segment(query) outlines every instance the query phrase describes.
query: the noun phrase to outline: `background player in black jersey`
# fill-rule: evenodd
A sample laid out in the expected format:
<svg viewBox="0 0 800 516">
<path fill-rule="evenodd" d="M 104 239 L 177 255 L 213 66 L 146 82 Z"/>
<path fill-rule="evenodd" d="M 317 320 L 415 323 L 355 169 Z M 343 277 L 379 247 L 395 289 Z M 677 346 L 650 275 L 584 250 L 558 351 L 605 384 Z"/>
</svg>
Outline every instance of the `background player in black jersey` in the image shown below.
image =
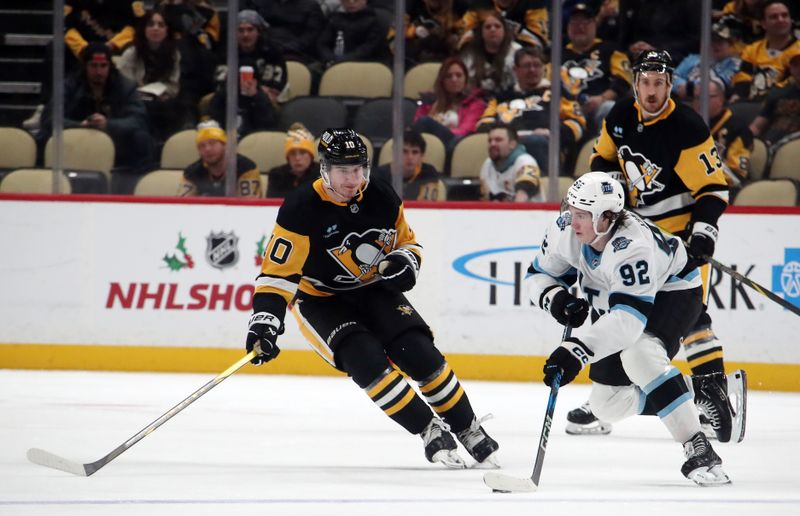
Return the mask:
<svg viewBox="0 0 800 516">
<path fill-rule="evenodd" d="M 695 401 L 701 414 L 701 421 L 708 422 L 713 429 L 705 428 L 722 442 L 742 440 L 744 433 L 744 411 L 737 412 L 730 405 L 726 390 L 734 389 L 742 396 L 746 390 L 746 377 L 742 370 L 725 377 L 722 348 L 711 327 L 711 319 L 707 312 L 710 271 L 706 258 L 713 255 L 717 238 L 718 219 L 728 204 L 728 189 L 719 154 L 705 122 L 689 106 L 675 102 L 669 97 L 674 66 L 668 51 L 651 50 L 643 53 L 634 62 L 634 98 L 618 101 L 605 119 L 591 159 L 591 170 L 615 173 L 627 190 L 627 204 L 638 214 L 651 220 L 662 229 L 682 237 L 686 242 L 689 259 L 688 267 L 701 267 L 704 289 L 704 309 L 693 328 L 683 339 L 683 347 L 694 377 Z M 568 433 L 609 433 L 611 428 L 596 419 L 587 404 L 568 413 Z"/>
<path fill-rule="evenodd" d="M 415 286 L 422 257 L 421 248 L 405 219 L 402 202 L 388 183 L 381 181 L 369 182 L 369 158 L 365 144 L 352 129 L 327 129 L 320 138 L 319 148 L 321 178 L 288 194 L 281 206 L 256 285 L 246 343 L 247 351 L 258 350 L 259 356 L 252 362 L 258 365 L 278 356 L 277 336 L 282 333 L 287 304 L 314 350 L 336 368 L 347 373 L 392 420 L 423 439 L 426 459 L 455 469 L 467 466 L 456 452 L 457 444 L 450 430 L 478 463 L 496 467 L 498 444 L 487 435 L 475 415 L 463 387 L 433 341 L 432 331 L 403 294 Z M 417 383 L 422 396 L 416 393 L 401 372 Z"/>
</svg>

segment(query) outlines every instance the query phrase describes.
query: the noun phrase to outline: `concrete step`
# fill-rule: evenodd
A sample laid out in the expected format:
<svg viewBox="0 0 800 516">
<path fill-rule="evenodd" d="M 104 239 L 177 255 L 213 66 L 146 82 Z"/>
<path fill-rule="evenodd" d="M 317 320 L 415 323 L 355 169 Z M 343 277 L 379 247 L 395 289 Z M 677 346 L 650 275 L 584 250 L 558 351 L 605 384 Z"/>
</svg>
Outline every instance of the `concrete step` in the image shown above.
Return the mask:
<svg viewBox="0 0 800 516">
<path fill-rule="evenodd" d="M 3 35 L 3 44 L 11 46 L 44 46 L 51 42 L 52 38 L 52 35 L 41 34 L 27 34 L 9 33 Z"/>
<path fill-rule="evenodd" d="M 34 94 L 38 95 L 41 91 L 41 82 L 9 81 L 0 81 L 0 93 L 21 94 Z"/>
</svg>

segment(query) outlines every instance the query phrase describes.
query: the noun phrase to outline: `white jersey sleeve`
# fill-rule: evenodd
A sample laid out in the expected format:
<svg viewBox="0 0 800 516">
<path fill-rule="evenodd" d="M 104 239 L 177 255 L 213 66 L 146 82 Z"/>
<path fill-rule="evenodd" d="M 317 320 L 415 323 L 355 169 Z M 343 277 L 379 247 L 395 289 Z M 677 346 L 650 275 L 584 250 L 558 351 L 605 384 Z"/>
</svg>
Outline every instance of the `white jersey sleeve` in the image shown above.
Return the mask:
<svg viewBox="0 0 800 516">
<path fill-rule="evenodd" d="M 564 251 L 572 246 L 579 245 L 565 219 L 560 214 L 553 219 L 546 232 L 543 241 L 530 266 L 524 279 L 530 300 L 538 307 L 547 310 L 546 305 L 556 289 L 560 287 L 567 289 L 577 280 L 577 270 L 569 261 L 568 257 L 570 253 Z"/>
</svg>

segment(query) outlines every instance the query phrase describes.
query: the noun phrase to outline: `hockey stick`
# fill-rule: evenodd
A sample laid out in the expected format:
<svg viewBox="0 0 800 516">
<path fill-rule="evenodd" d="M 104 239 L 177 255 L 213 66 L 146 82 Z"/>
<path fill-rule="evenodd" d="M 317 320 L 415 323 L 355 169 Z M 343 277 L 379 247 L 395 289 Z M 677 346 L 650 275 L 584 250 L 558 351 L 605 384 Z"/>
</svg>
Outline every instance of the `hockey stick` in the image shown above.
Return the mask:
<svg viewBox="0 0 800 516">
<path fill-rule="evenodd" d="M 551 427 L 556 401 L 562 378 L 563 371 L 559 370 L 552 381 L 549 397 L 533 471 L 530 478 L 519 478 L 497 472 L 487 472 L 484 476 L 484 483 L 495 492 L 507 493 L 512 492 L 533 492 L 537 490 L 539 483 Z M 571 335 L 571 327 L 566 324 L 562 338 L 562 342 Z"/>
<path fill-rule="evenodd" d="M 240 369 L 257 355 L 255 349 L 241 358 L 235 363 L 158 418 L 122 444 L 100 459 L 94 462 L 83 464 L 66 459 L 41 449 L 34 448 L 27 450 L 27 458 L 33 463 L 71 473 L 75 475 L 88 477 L 102 468 L 134 445 L 224 380 Z"/>
<path fill-rule="evenodd" d="M 797 315 L 800 315 L 800 308 L 769 290 L 735 270 L 717 261 L 709 256 L 703 256 L 702 258 L 710 263 L 713 267 L 718 269 L 725 273 L 729 274 L 732 278 L 750 287 L 754 290 L 787 309 Z"/>
</svg>

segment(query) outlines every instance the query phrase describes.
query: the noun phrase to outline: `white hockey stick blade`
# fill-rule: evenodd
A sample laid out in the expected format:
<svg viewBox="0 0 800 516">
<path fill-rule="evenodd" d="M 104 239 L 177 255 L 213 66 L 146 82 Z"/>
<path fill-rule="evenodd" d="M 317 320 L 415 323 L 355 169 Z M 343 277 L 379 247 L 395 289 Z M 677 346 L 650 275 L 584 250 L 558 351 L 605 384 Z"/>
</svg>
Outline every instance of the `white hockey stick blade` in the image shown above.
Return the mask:
<svg viewBox="0 0 800 516">
<path fill-rule="evenodd" d="M 531 478 L 521 478 L 510 476 L 499 472 L 491 471 L 484 474 L 484 483 L 495 492 L 535 492 L 538 486 L 533 482 Z"/>
<path fill-rule="evenodd" d="M 33 463 L 47 467 L 56 469 L 80 476 L 88 477 L 89 475 L 84 465 L 61 457 L 41 449 L 33 448 L 27 451 L 27 458 Z"/>
</svg>

